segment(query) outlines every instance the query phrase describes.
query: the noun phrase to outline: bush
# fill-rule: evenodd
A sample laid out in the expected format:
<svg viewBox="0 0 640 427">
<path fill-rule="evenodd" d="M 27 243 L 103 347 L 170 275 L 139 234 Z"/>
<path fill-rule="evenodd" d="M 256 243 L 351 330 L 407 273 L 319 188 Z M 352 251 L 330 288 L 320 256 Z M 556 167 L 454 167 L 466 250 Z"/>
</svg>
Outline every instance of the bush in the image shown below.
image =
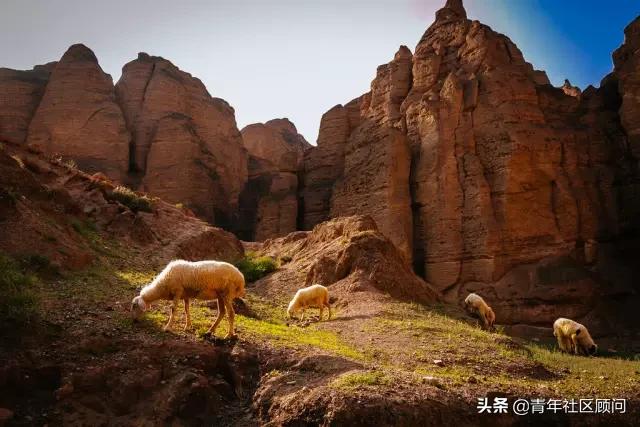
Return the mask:
<svg viewBox="0 0 640 427">
<path fill-rule="evenodd" d="M 252 282 L 256 281 L 277 269 L 276 261 L 272 258 L 267 256 L 258 256 L 252 252 L 247 252 L 242 260 L 236 263 L 236 267 L 242 272 L 247 282 Z"/>
<path fill-rule="evenodd" d="M 147 212 L 151 212 L 151 199 L 145 195 L 139 195 L 130 189 L 124 186 L 117 186 L 112 191 L 109 198 L 118 201 L 135 212 L 142 211 Z"/>
<path fill-rule="evenodd" d="M 16 261 L 0 253 L 0 296 L 0 328 L 15 326 L 21 326 L 27 323 L 35 317 L 36 311 L 36 299 L 30 289 L 35 281 L 34 277 L 23 272 Z"/>
</svg>

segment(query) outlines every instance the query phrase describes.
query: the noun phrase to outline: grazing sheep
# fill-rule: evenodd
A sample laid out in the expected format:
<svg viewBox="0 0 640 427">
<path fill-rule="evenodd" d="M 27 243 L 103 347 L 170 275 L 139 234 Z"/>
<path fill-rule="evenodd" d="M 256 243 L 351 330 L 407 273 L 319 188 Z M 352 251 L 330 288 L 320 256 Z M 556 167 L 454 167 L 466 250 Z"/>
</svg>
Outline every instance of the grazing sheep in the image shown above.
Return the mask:
<svg viewBox="0 0 640 427">
<path fill-rule="evenodd" d="M 470 293 L 466 298 L 464 302 L 466 311 L 472 315 L 477 316 L 481 320 L 483 329 L 492 330 L 495 320 L 495 314 L 491 308 L 486 303 L 483 298 L 478 295 L 474 293 Z"/>
<path fill-rule="evenodd" d="M 287 311 L 289 318 L 293 318 L 294 314 L 302 309 L 302 314 L 300 320 L 304 320 L 305 309 L 308 307 L 315 307 L 320 309 L 320 316 L 319 320 L 321 321 L 323 316 L 324 307 L 327 307 L 329 311 L 328 319 L 331 319 L 331 308 L 329 302 L 329 294 L 327 288 L 318 284 L 317 284 L 298 290 L 289 305 Z"/>
<path fill-rule="evenodd" d="M 553 325 L 554 335 L 557 339 L 560 350 L 564 352 L 576 354 L 583 354 L 587 356 L 596 354 L 598 348 L 585 326 L 572 320 L 565 318 L 558 318 Z"/>
<path fill-rule="evenodd" d="M 161 299 L 173 301 L 168 321 L 163 330 L 168 330 L 172 325 L 174 314 L 180 299 L 184 299 L 186 319 L 185 330 L 191 327 L 189 304 L 190 298 L 206 300 L 218 299 L 218 316 L 207 332 L 213 334 L 224 315 L 226 310 L 229 323 L 229 330 L 227 337 L 234 337 L 234 312 L 232 303 L 235 298 L 245 296 L 245 282 L 244 277 L 238 269 L 229 263 L 217 261 L 205 261 L 191 262 L 183 260 L 175 260 L 170 262 L 156 278 L 148 285 L 143 288 L 139 295 L 132 300 L 131 311 L 134 319 L 138 319 L 152 302 Z"/>
</svg>

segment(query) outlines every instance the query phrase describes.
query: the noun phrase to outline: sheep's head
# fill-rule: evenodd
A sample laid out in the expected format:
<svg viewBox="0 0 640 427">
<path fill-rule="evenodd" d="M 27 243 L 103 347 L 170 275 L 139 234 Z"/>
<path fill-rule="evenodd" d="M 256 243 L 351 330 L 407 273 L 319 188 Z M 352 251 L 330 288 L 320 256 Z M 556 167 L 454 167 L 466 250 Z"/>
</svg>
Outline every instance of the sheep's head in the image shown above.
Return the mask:
<svg viewBox="0 0 640 427">
<path fill-rule="evenodd" d="M 132 301 L 130 311 L 133 319 L 135 320 L 139 320 L 142 315 L 147 308 L 147 306 L 144 300 L 141 296 L 136 296 Z"/>
<path fill-rule="evenodd" d="M 586 329 L 578 328 L 575 333 L 577 338 L 579 349 L 584 355 L 589 356 L 596 355 L 598 348 L 597 346 Z"/>
<path fill-rule="evenodd" d="M 293 318 L 294 314 L 298 311 L 298 308 L 295 300 L 291 301 L 288 307 L 287 312 L 289 318 Z"/>
</svg>

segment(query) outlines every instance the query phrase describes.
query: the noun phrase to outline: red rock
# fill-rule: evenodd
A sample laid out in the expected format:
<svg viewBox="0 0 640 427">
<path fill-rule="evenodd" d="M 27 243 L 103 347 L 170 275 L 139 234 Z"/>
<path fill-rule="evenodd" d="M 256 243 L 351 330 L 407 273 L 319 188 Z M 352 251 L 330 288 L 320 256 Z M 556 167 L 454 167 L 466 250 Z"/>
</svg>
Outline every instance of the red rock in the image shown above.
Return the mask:
<svg viewBox="0 0 640 427">
<path fill-rule="evenodd" d="M 634 135 L 640 135 L 640 114 L 637 48 L 640 44 L 640 25 L 638 19 L 627 28 L 625 45 L 614 54 L 616 70 L 597 90 L 591 88 L 582 93 L 567 81 L 562 88 L 552 88 L 545 73 L 534 69 L 511 40 L 476 21 L 468 20 L 461 1 L 449 0 L 420 40 L 413 55 L 403 46 L 390 63 L 379 67 L 370 92 L 344 106 L 336 106 L 323 116 L 317 147 L 306 152 L 301 197 L 303 217 L 299 221 L 306 230 L 328 218 L 363 212 L 374 217 L 381 231 L 414 260 L 415 269 L 451 301 L 458 301 L 473 285 L 486 284 L 482 292 L 487 292 L 523 265 L 536 265 L 541 268 L 544 259 L 560 260 L 570 255 L 583 262 L 593 263 L 602 256 L 590 242 L 616 237 L 624 228 L 631 227 L 640 208 L 635 196 L 639 181 L 632 159 L 624 148 L 626 131 L 636 160 Z M 513 322 L 536 322 L 536 317 L 545 318 L 545 303 L 538 303 L 535 280 L 517 284 L 518 304 L 539 305 L 522 315 L 510 314 L 507 293 L 498 295 L 496 305 Z M 559 286 L 556 298 L 566 298 L 568 311 L 584 315 L 593 304 L 587 297 L 581 301 L 565 285 Z M 619 122 L 616 80 L 620 82 L 622 97 Z M 603 283 L 591 283 L 584 288 L 586 296 Z M 400 154 L 405 143 L 409 155 Z"/>
<path fill-rule="evenodd" d="M 621 121 L 628 135 L 629 141 L 629 145 L 635 158 L 640 158 L 640 102 L 638 101 L 640 94 L 640 77 L 638 71 L 640 68 L 640 18 L 639 16 L 624 29 L 625 37 L 624 42 L 622 46 L 614 52 L 613 56 L 614 66 L 614 73 L 618 80 L 620 92 L 622 96 L 620 110 L 620 115 Z"/>
<path fill-rule="evenodd" d="M 14 415 L 13 411 L 10 410 L 6 408 L 0 408 L 0 426 L 4 426 L 6 424 L 12 419 Z"/>
<path fill-rule="evenodd" d="M 264 124 L 260 123 L 249 125 L 242 129 L 243 141 L 249 153 L 249 179 L 240 198 L 240 235 L 242 239 L 261 241 L 268 238 L 284 235 L 297 229 L 298 203 L 298 174 L 301 168 L 305 150 L 311 147 L 288 119 L 275 119 Z"/>
<path fill-rule="evenodd" d="M 316 282 L 327 286 L 331 295 L 339 300 L 341 305 L 350 304 L 361 306 L 362 310 L 369 312 L 374 307 L 364 308 L 375 300 L 388 296 L 425 303 L 432 303 L 438 299 L 438 294 L 434 289 L 413 273 L 409 263 L 398 249 L 379 231 L 373 219 L 368 216 L 351 216 L 337 218 L 317 225 L 311 232 L 296 232 L 283 237 L 267 240 L 258 252 L 276 258 L 291 257 L 291 261 L 283 265 L 275 272 L 257 282 L 255 288 L 267 295 L 282 295 L 283 291 L 293 294 L 298 289 Z"/>
<path fill-rule="evenodd" d="M 212 223 L 228 227 L 237 219 L 238 197 L 247 179 L 247 160 L 240 133 L 237 129 L 233 109 L 222 99 L 212 98 L 200 80 L 180 70 L 167 60 L 141 53 L 136 60 L 130 62 L 123 67 L 123 74 L 116 86 L 116 92 L 128 126 L 133 136 L 133 146 L 131 162 L 141 180 L 141 189 L 173 203 L 181 203 Z"/>
<path fill-rule="evenodd" d="M 113 179 L 122 181 L 124 175 L 128 169 L 129 137 L 122 113 L 116 101 L 111 77 L 101 69 L 93 52 L 84 45 L 73 45 L 66 52 L 61 59 L 53 68 L 44 93 L 29 127 L 27 143 L 39 147 L 47 153 L 60 155 L 74 159 L 80 168 L 89 172 L 102 172 Z"/>
<path fill-rule="evenodd" d="M 0 68 L 0 141 L 7 141 L 13 143 L 24 143 L 26 139 L 29 125 L 44 92 L 51 70 L 55 66 L 55 62 L 49 64 L 36 66 L 31 71 L 22 71 Z"/>
</svg>

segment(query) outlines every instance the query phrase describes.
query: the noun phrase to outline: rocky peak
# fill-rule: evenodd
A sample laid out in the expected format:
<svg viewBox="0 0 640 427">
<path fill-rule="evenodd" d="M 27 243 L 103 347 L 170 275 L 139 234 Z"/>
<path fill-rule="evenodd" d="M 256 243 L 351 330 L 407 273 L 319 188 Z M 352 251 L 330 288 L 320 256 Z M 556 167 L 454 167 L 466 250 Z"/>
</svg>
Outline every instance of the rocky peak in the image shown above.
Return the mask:
<svg viewBox="0 0 640 427">
<path fill-rule="evenodd" d="M 574 97 L 580 97 L 581 93 L 581 91 L 579 87 L 575 86 L 572 85 L 568 79 L 565 79 L 563 86 L 561 88 L 565 94 Z"/>
<path fill-rule="evenodd" d="M 98 60 L 93 51 L 84 44 L 79 43 L 77 44 L 71 45 L 63 55 L 60 62 L 79 61 L 87 61 L 92 62 L 97 64 Z"/>
<path fill-rule="evenodd" d="M 447 1 L 444 7 L 436 12 L 436 22 L 440 22 L 467 19 L 467 15 L 462 0 L 447 0 Z"/>
</svg>

